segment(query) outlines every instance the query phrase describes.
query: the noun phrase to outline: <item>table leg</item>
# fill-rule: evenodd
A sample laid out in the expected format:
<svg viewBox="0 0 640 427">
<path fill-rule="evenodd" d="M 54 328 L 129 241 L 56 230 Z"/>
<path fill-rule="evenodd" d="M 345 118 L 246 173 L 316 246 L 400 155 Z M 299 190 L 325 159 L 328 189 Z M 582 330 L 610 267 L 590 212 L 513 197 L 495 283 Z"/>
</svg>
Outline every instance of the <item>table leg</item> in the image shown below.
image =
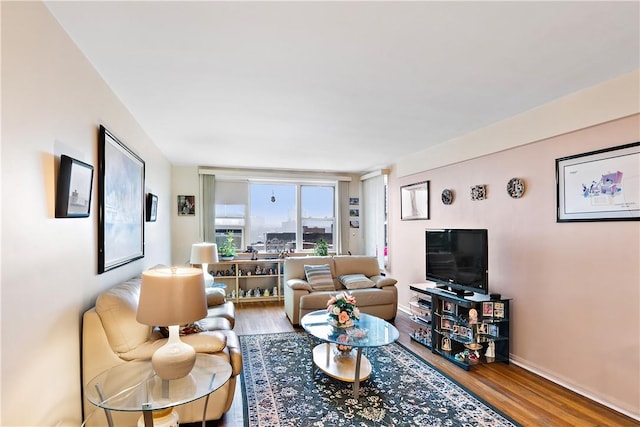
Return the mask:
<svg viewBox="0 0 640 427">
<path fill-rule="evenodd" d="M 353 388 L 354 399 L 358 399 L 359 395 L 360 381 L 360 369 L 362 353 L 362 347 L 358 347 L 357 350 L 356 362 L 355 367 L 355 376 Z"/>
<path fill-rule="evenodd" d="M 109 410 L 105 408 L 104 410 L 108 425 L 108 427 L 114 427 L 113 420 L 110 410 Z M 100 382 L 95 385 L 99 398 L 100 397 L 101 401 L 105 400 L 104 394 Z"/>
<path fill-rule="evenodd" d="M 153 412 L 149 409 L 153 406 L 149 403 L 145 403 L 142 405 L 142 409 L 144 422 L 145 427 L 153 427 Z"/>
</svg>

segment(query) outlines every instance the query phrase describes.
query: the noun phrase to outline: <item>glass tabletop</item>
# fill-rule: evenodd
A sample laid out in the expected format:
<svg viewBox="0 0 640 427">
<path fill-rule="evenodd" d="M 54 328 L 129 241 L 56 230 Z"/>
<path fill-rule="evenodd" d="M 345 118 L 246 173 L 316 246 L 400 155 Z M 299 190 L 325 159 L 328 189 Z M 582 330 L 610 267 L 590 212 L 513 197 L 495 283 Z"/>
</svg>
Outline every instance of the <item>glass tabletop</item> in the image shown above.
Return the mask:
<svg viewBox="0 0 640 427">
<path fill-rule="evenodd" d="M 163 380 L 157 376 L 153 370 L 150 360 L 128 362 L 106 370 L 91 380 L 85 388 L 85 395 L 92 404 L 105 409 L 121 411 L 133 411 L 165 409 L 198 399 L 211 393 L 227 382 L 231 375 L 231 366 L 223 358 L 206 354 L 197 354 L 195 366 L 189 375 L 183 378 L 175 380 Z"/>
<path fill-rule="evenodd" d="M 301 325 L 306 332 L 323 341 L 355 347 L 376 347 L 386 345 L 395 342 L 399 337 L 399 332 L 394 326 L 384 320 L 374 316 L 361 313 L 360 318 L 353 327 L 347 328 L 338 328 L 329 324 L 326 310 L 320 310 L 305 315 L 301 320 Z"/>
</svg>

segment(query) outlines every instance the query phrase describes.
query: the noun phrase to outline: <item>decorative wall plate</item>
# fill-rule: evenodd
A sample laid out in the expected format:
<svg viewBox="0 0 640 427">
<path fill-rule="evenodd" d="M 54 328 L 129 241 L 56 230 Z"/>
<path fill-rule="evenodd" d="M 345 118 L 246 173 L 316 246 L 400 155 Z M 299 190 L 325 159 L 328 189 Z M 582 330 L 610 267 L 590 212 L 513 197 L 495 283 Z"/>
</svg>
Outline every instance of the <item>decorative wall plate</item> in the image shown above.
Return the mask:
<svg viewBox="0 0 640 427">
<path fill-rule="evenodd" d="M 444 189 L 441 196 L 443 204 L 448 205 L 452 204 L 454 196 L 452 190 L 448 189 Z"/>
<path fill-rule="evenodd" d="M 476 185 L 472 187 L 471 188 L 471 199 L 475 201 L 482 200 L 486 199 L 486 190 L 485 185 Z"/>
<path fill-rule="evenodd" d="M 524 181 L 520 178 L 512 178 L 507 185 L 507 191 L 511 198 L 519 198 L 523 196 L 525 191 L 525 186 Z"/>
</svg>

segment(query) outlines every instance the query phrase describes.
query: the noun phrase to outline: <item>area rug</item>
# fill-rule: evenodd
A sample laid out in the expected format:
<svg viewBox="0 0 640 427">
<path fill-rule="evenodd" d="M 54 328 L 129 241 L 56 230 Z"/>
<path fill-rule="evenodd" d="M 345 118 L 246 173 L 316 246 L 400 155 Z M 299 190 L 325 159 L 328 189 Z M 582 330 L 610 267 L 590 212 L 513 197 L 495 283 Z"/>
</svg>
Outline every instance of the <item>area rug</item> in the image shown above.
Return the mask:
<svg viewBox="0 0 640 427">
<path fill-rule="evenodd" d="M 304 332 L 240 336 L 243 359 L 242 385 L 244 397 L 244 418 L 246 427 L 314 427 L 337 426 L 353 427 L 448 426 L 518 426 L 518 424 L 501 413 L 398 343 L 368 350 L 367 357 L 372 365 L 371 377 L 360 384 L 360 395 L 358 400 L 352 398 L 352 383 L 341 382 L 316 371 L 312 366 L 310 341 Z"/>
</svg>

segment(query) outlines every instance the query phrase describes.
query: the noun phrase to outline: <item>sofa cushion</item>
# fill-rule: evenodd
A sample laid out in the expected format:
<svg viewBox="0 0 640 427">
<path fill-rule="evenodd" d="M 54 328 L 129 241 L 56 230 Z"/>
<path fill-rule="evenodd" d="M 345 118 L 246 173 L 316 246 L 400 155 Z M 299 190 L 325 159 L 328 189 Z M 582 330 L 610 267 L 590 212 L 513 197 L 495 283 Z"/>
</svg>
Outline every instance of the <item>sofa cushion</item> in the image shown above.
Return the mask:
<svg viewBox="0 0 640 427">
<path fill-rule="evenodd" d="M 324 264 L 320 265 L 304 265 L 304 268 L 307 280 L 311 286 L 314 291 L 326 291 L 335 289 L 330 267 L 328 264 Z"/>
<path fill-rule="evenodd" d="M 207 306 L 212 307 L 220 305 L 225 303 L 225 293 L 224 289 L 220 288 L 206 288 Z"/>
<path fill-rule="evenodd" d="M 140 323 L 136 319 L 141 282 L 141 278 L 135 278 L 117 285 L 100 294 L 96 301 L 96 312 L 100 318 L 108 340 L 113 350 L 117 353 L 125 353 L 131 351 L 149 339 L 151 327 Z"/>
<path fill-rule="evenodd" d="M 381 288 L 383 287 L 395 285 L 398 281 L 396 279 L 380 275 L 378 275 L 371 277 L 371 279 L 377 288 Z"/>
<path fill-rule="evenodd" d="M 371 280 L 367 278 L 364 274 L 349 274 L 339 276 L 339 280 L 342 285 L 348 289 L 357 289 L 370 288 L 375 286 L 375 283 Z"/>
</svg>

